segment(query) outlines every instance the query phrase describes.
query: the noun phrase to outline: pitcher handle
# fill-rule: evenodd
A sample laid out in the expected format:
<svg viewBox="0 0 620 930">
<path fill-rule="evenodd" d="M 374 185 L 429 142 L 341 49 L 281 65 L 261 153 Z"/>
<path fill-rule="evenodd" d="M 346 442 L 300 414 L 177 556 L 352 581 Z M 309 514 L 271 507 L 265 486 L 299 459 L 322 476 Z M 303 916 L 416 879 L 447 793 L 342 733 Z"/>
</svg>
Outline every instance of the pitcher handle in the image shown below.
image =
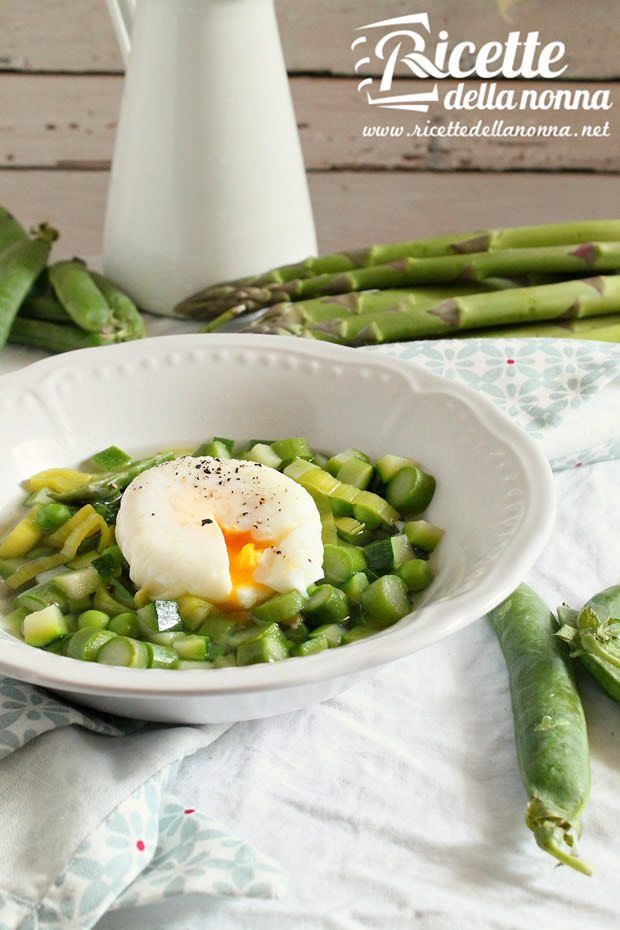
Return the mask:
<svg viewBox="0 0 620 930">
<path fill-rule="evenodd" d="M 135 12 L 136 0 L 107 0 L 107 5 L 109 13 L 111 17 L 117 39 L 125 65 L 127 64 L 131 46 L 131 32 L 133 20 Z"/>
</svg>

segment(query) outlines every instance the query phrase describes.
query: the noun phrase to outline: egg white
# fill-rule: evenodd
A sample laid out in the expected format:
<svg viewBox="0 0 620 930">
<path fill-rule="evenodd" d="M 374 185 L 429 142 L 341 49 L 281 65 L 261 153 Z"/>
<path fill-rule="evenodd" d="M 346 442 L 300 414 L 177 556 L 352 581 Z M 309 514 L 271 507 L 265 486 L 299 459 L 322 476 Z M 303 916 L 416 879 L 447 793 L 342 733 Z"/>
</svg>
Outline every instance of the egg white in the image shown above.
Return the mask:
<svg viewBox="0 0 620 930">
<path fill-rule="evenodd" d="M 295 590 L 305 593 L 308 586 L 322 576 L 323 552 L 320 517 L 313 499 L 305 489 L 278 471 L 253 462 L 188 456 L 155 467 L 134 479 L 124 493 L 116 525 L 117 542 L 130 567 L 132 581 L 154 598 L 175 599 L 185 594 L 192 594 L 219 604 L 247 608 L 276 592 Z M 238 572 L 238 540 L 251 543 L 245 549 L 247 568 Z"/>
</svg>

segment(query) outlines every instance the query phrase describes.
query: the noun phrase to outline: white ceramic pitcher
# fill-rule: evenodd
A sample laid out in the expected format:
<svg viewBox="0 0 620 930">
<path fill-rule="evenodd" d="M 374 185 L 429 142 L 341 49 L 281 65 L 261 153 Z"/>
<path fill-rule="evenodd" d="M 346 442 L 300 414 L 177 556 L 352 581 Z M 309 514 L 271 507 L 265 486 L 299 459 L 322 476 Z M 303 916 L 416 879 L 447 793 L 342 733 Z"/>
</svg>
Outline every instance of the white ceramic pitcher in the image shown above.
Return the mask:
<svg viewBox="0 0 620 930">
<path fill-rule="evenodd" d="M 303 162 L 272 0 L 107 0 L 126 57 L 127 71 L 108 196 L 103 255 L 105 273 L 128 291 L 144 309 L 161 314 L 171 314 L 175 303 L 204 286 L 296 261 L 316 252 L 315 230 Z"/>
</svg>

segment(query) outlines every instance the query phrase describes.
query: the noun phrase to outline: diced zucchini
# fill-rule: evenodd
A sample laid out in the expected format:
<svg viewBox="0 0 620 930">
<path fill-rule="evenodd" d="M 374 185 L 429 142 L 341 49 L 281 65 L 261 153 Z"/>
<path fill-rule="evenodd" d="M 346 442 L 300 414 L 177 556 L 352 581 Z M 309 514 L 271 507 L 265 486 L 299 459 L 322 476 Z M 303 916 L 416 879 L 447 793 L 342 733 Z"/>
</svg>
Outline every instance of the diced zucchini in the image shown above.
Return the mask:
<svg viewBox="0 0 620 930">
<path fill-rule="evenodd" d="M 308 624 L 316 626 L 328 623 L 344 621 L 349 615 L 349 603 L 344 592 L 330 584 L 326 584 L 318 587 L 310 597 L 304 609 L 304 615 Z"/>
<path fill-rule="evenodd" d="M 436 483 L 434 477 L 425 473 L 413 465 L 400 470 L 388 483 L 386 489 L 386 500 L 401 513 L 408 514 L 420 514 L 429 506 L 435 491 Z"/>
<path fill-rule="evenodd" d="M 296 591 L 291 591 L 286 593 L 276 595 L 256 606 L 252 608 L 252 613 L 255 618 L 261 622 L 272 624 L 284 622 L 302 611 L 306 600 L 303 595 Z"/>
<path fill-rule="evenodd" d="M 298 643 L 303 642 L 309 637 L 310 631 L 303 621 L 293 626 L 287 627 L 285 634 L 288 640 L 292 643 L 298 644 Z"/>
<path fill-rule="evenodd" d="M 324 624 L 314 629 L 309 635 L 310 640 L 322 636 L 324 636 L 327 641 L 329 648 L 335 648 L 341 644 L 345 631 L 344 627 L 335 623 Z"/>
<path fill-rule="evenodd" d="M 350 644 L 361 640 L 367 638 L 377 632 L 376 631 L 366 626 L 359 624 L 346 631 L 343 637 L 342 645 Z"/>
<path fill-rule="evenodd" d="M 406 467 L 410 467 L 416 464 L 412 459 L 391 454 L 387 454 L 380 458 L 376 463 L 376 468 L 382 481 L 387 484 L 400 470 Z"/>
<path fill-rule="evenodd" d="M 180 616 L 185 628 L 195 632 L 209 616 L 213 616 L 217 614 L 217 608 L 209 602 L 196 596 L 190 595 L 182 595 L 177 601 Z"/>
<path fill-rule="evenodd" d="M 362 594 L 370 584 L 369 578 L 365 572 L 357 572 L 343 585 L 343 589 L 350 603 L 355 606 L 361 603 Z"/>
<path fill-rule="evenodd" d="M 411 610 L 407 594 L 407 588 L 403 580 L 397 575 L 388 574 L 377 579 L 363 592 L 361 603 L 367 617 L 373 622 L 382 625 L 391 625 L 406 615 Z"/>
<path fill-rule="evenodd" d="M 120 508 L 121 498 L 120 493 L 117 499 L 100 502 L 96 502 L 93 504 L 93 508 L 97 514 L 103 517 L 104 521 L 110 526 L 116 523 L 118 512 Z"/>
<path fill-rule="evenodd" d="M 373 477 L 374 471 L 373 465 L 354 457 L 343 464 L 337 473 L 337 477 L 340 482 L 350 485 L 363 490 L 368 487 Z"/>
<path fill-rule="evenodd" d="M 185 635 L 180 631 L 170 631 L 158 633 L 153 632 L 148 634 L 148 641 L 160 645 L 166 646 L 171 648 L 175 640 L 180 636 Z M 139 637 L 142 633 L 140 630 Z"/>
<path fill-rule="evenodd" d="M 195 634 L 185 634 L 181 633 L 176 635 L 171 646 L 181 660 L 204 661 L 207 657 L 209 642 L 208 637 Z"/>
<path fill-rule="evenodd" d="M 146 644 L 148 655 L 148 668 L 154 668 L 171 669 L 179 667 L 179 657 L 175 650 L 163 645 L 155 644 L 150 642 Z"/>
<path fill-rule="evenodd" d="M 111 618 L 108 625 L 108 629 L 120 636 L 131 637 L 138 637 L 141 633 L 140 626 L 135 612 L 126 612 L 117 615 Z"/>
<path fill-rule="evenodd" d="M 95 593 L 100 582 L 100 577 L 96 570 L 91 566 L 78 570 L 60 574 L 53 580 L 53 587 L 61 592 L 67 599 L 74 600 L 79 600 Z"/>
<path fill-rule="evenodd" d="M 359 489 L 343 484 L 339 482 L 337 486 L 330 495 L 330 501 L 334 515 L 337 517 L 346 516 L 352 516 L 354 511 L 354 502 L 359 493 Z"/>
<path fill-rule="evenodd" d="M 157 599 L 144 607 L 140 608 L 137 612 L 138 623 L 145 634 L 156 632 L 162 632 L 182 630 L 182 623 L 177 603 L 170 600 Z"/>
<path fill-rule="evenodd" d="M 147 668 L 150 659 L 150 655 L 146 643 L 136 639 L 120 636 L 115 636 L 103 645 L 97 654 L 97 662 L 110 665 L 134 668 Z"/>
<path fill-rule="evenodd" d="M 398 512 L 384 499 L 373 492 L 363 490 L 358 492 L 353 504 L 353 514 L 355 518 L 371 529 L 376 528 L 381 525 L 388 526 L 393 526 L 399 518 Z"/>
<path fill-rule="evenodd" d="M 317 636 L 309 639 L 304 642 L 294 646 L 291 652 L 292 656 L 300 657 L 313 655 L 325 651 L 329 648 L 329 643 L 327 638 L 323 633 Z"/>
<path fill-rule="evenodd" d="M 338 480 L 316 466 L 313 466 L 313 470 L 309 471 L 302 475 L 298 482 L 313 495 L 318 494 L 322 494 L 330 498 L 339 487 Z M 285 474 L 287 473 L 287 469 L 285 469 Z"/>
<path fill-rule="evenodd" d="M 55 604 L 63 611 L 68 609 L 67 597 L 49 583 L 35 586 L 23 592 L 16 596 L 13 602 L 13 608 L 23 608 L 28 612 L 39 611 L 42 607 Z"/>
<path fill-rule="evenodd" d="M 336 585 L 342 585 L 357 572 L 363 571 L 366 567 L 366 560 L 363 550 L 357 547 L 342 544 L 340 545 L 328 545 L 324 547 L 324 553 L 323 570 L 325 579 L 330 583 Z"/>
<path fill-rule="evenodd" d="M 403 533 L 368 544 L 364 549 L 368 567 L 377 574 L 383 574 L 391 572 L 407 561 L 415 557 L 410 543 Z"/>
<path fill-rule="evenodd" d="M 123 565 L 123 559 L 121 551 L 119 547 L 115 545 L 107 548 L 96 558 L 92 562 L 92 566 L 103 579 L 107 580 L 121 576 Z"/>
<path fill-rule="evenodd" d="M 60 637 L 44 647 L 45 651 L 59 655 L 65 655 L 68 644 L 71 637 L 71 633 Z"/>
<path fill-rule="evenodd" d="M 288 656 L 289 646 L 286 638 L 276 623 L 272 623 L 264 629 L 247 639 L 237 647 L 237 663 L 241 666 L 265 662 L 270 663 L 283 660 Z"/>
<path fill-rule="evenodd" d="M 68 628 L 62 612 L 57 605 L 51 604 L 42 609 L 29 614 L 24 619 L 22 625 L 22 635 L 25 642 L 29 645 L 39 647 L 44 647 L 58 638 L 67 634 Z"/>
<path fill-rule="evenodd" d="M 207 618 L 199 628 L 197 632 L 201 635 L 208 636 L 213 642 L 224 645 L 230 645 L 232 637 L 242 629 L 244 628 L 239 622 L 232 618 L 225 616 L 215 616 Z"/>
<path fill-rule="evenodd" d="M 403 530 L 412 546 L 418 549 L 428 552 L 433 552 L 443 535 L 444 531 L 433 524 L 424 520 L 417 520 L 404 523 Z"/>
<path fill-rule="evenodd" d="M 419 591 L 423 590 L 429 586 L 433 579 L 433 574 L 432 569 L 428 561 L 421 559 L 413 559 L 400 566 L 397 570 L 397 574 L 405 583 L 409 591 Z"/>
<path fill-rule="evenodd" d="M 343 516 L 336 518 L 335 522 L 338 536 L 344 541 L 351 545 L 364 546 L 370 541 L 372 534 L 368 527 L 364 524 L 352 517 Z"/>
<path fill-rule="evenodd" d="M 99 580 L 99 584 L 94 594 L 92 606 L 96 609 L 107 613 L 112 617 L 128 612 L 128 605 L 118 600 L 107 588 L 97 573 Z M 129 606 L 129 610 L 133 605 L 132 601 Z"/>
<path fill-rule="evenodd" d="M 113 445 L 93 455 L 92 460 L 97 470 L 105 472 L 117 471 L 125 468 L 134 461 L 131 456 L 116 446 Z"/>
<path fill-rule="evenodd" d="M 218 668 L 236 667 L 238 663 L 237 662 L 237 658 L 235 653 L 228 654 L 217 657 L 213 660 L 213 667 Z M 208 665 L 210 663 L 204 663 Z"/>
<path fill-rule="evenodd" d="M 281 465 L 283 460 L 274 450 L 270 445 L 262 443 L 256 443 L 248 450 L 242 454 L 241 458 L 245 460 L 251 461 L 277 470 Z"/>
<path fill-rule="evenodd" d="M 86 627 L 77 630 L 71 637 L 66 648 L 66 655 L 72 658 L 87 661 L 97 661 L 100 649 L 109 642 L 116 639 L 116 634 L 107 630 L 99 630 Z"/>
<path fill-rule="evenodd" d="M 280 458 L 283 463 L 287 464 L 298 458 L 308 460 L 313 460 L 313 453 L 306 439 L 302 437 L 295 437 L 274 442 L 271 447 L 274 453 Z"/>
<path fill-rule="evenodd" d="M 182 622 L 185 628 L 194 632 L 208 617 L 217 616 L 217 607 L 209 601 L 205 601 L 202 597 L 197 597 L 192 594 L 183 594 L 177 601 Z"/>
<path fill-rule="evenodd" d="M 86 597 L 78 600 L 69 599 L 67 603 L 67 609 L 72 613 L 78 615 L 92 608 L 92 598 Z"/>
<path fill-rule="evenodd" d="M 356 459 L 362 462 L 370 463 L 370 459 L 366 454 L 354 448 L 350 448 L 329 458 L 325 463 L 324 467 L 331 475 L 336 476 L 343 465 L 352 459 Z"/>
<path fill-rule="evenodd" d="M 227 441 L 215 439 L 204 443 L 197 448 L 193 454 L 194 457 L 200 457 L 207 456 L 219 459 L 226 460 L 232 458 L 232 450 L 234 443 L 229 447 Z"/>
</svg>

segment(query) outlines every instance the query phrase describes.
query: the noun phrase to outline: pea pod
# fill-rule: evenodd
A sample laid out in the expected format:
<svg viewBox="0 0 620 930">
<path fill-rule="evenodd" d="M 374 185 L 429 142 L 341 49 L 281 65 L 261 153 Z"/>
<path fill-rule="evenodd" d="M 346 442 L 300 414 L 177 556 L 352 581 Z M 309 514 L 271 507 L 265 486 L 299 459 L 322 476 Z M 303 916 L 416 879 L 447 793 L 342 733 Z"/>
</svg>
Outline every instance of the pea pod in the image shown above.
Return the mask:
<svg viewBox="0 0 620 930">
<path fill-rule="evenodd" d="M 103 295 L 112 312 L 115 324 L 119 331 L 116 337 L 121 341 L 129 341 L 144 338 L 146 334 L 144 321 L 133 300 L 113 283 L 102 275 L 95 272 L 91 272 L 92 279 Z"/>
<path fill-rule="evenodd" d="M 93 280 L 83 261 L 75 259 L 60 261 L 51 266 L 48 273 L 50 282 L 57 298 L 72 320 L 81 328 L 91 332 L 103 333 L 112 331 L 113 325 L 112 312 L 105 298 Z"/>
<path fill-rule="evenodd" d="M 580 650 L 576 650 L 570 654 L 578 659 L 613 700 L 620 702 L 620 669 L 598 657 Z M 566 605 L 561 605 L 557 610 L 557 616 L 560 628 L 556 634 L 573 648 L 577 634 L 577 619 L 580 612 L 572 609 Z M 620 609 L 620 588 L 618 588 L 619 607 Z"/>
<path fill-rule="evenodd" d="M 583 710 L 570 665 L 558 640 L 554 635 L 555 621 L 548 607 L 530 587 L 522 585 L 488 616 L 498 636 L 508 669 L 518 757 L 524 784 L 529 797 L 525 820 L 539 846 L 560 861 L 587 875 L 591 869 L 577 857 L 574 850 L 575 836 L 580 834 L 579 817 L 587 801 L 590 781 L 587 732 Z"/>
<path fill-rule="evenodd" d="M 52 243 L 57 236 L 57 232 L 47 225 L 42 225 L 36 232 L 34 238 L 26 238 L 16 241 L 0 254 L 0 348 L 5 345 L 15 318 L 23 301 L 46 264 Z"/>
<path fill-rule="evenodd" d="M 5 208 L 0 206 L 0 253 L 1 253 L 15 243 L 24 240 L 28 238 L 26 231 L 10 212 Z"/>
<path fill-rule="evenodd" d="M 40 293 L 38 294 L 30 293 L 23 305 L 20 312 L 20 316 L 28 318 L 50 322 L 70 323 L 71 319 L 57 299 L 52 294 Z"/>
<path fill-rule="evenodd" d="M 52 353 L 59 353 L 84 348 L 96 347 L 109 344 L 112 340 L 108 337 L 99 333 L 86 331 L 74 325 L 67 325 L 39 320 L 34 320 L 19 316 L 14 322 L 11 328 L 8 339 L 9 343 L 37 348 Z"/>
</svg>

